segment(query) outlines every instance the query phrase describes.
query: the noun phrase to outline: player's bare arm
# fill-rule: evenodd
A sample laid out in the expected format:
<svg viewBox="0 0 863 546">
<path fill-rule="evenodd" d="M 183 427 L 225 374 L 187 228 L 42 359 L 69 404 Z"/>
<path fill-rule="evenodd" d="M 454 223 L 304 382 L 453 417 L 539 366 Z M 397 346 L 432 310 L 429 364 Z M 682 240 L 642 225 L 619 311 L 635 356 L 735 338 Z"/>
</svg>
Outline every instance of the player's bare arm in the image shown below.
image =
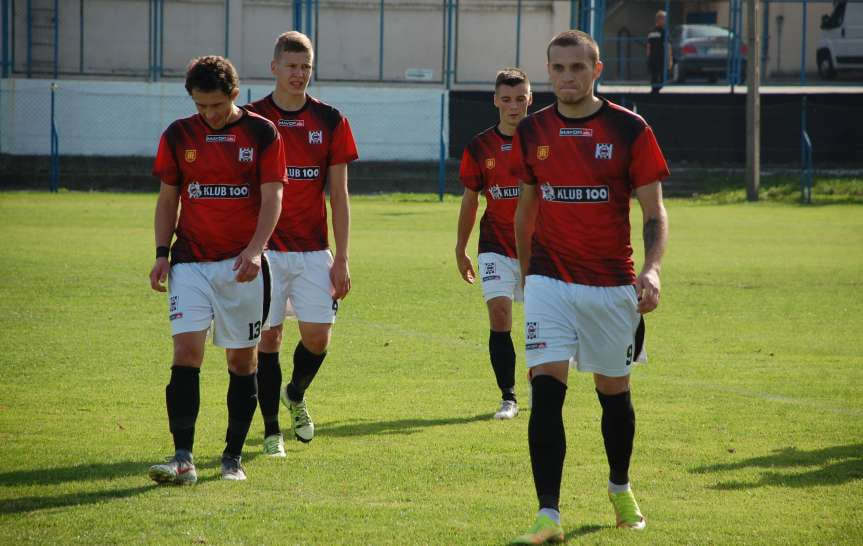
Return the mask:
<svg viewBox="0 0 863 546">
<path fill-rule="evenodd" d="M 461 203 L 458 221 L 457 232 L 457 240 L 455 250 L 456 263 L 460 274 L 465 281 L 471 284 L 475 282 L 476 276 L 471 259 L 467 253 L 466 247 L 472 231 L 475 221 L 479 203 L 479 193 L 465 187 Z"/>
<path fill-rule="evenodd" d="M 351 281 L 348 262 L 349 258 L 350 208 L 348 186 L 348 172 L 346 163 L 336 164 L 328 167 L 328 182 L 330 186 L 330 202 L 332 213 L 332 225 L 336 248 L 333 265 L 330 273 L 330 277 L 334 290 L 333 296 L 335 300 L 345 298 L 351 289 Z"/>
<path fill-rule="evenodd" d="M 531 243 L 535 227 L 535 222 L 539 205 L 536 186 L 520 182 L 520 193 L 515 215 L 515 232 L 516 248 L 521 272 L 522 286 L 524 285 L 531 257 Z"/>
<path fill-rule="evenodd" d="M 643 236 L 645 252 L 644 264 L 640 273 L 636 279 L 636 290 L 639 300 L 638 311 L 644 314 L 652 311 L 659 305 L 661 286 L 660 280 L 661 262 L 666 247 L 668 232 L 668 225 L 667 214 L 662 199 L 662 190 L 659 181 L 636 189 L 636 195 L 642 210 L 644 220 L 643 225 Z"/>
<path fill-rule="evenodd" d="M 232 269 L 236 271 L 235 280 L 239 282 L 250 282 L 256 278 L 261 266 L 261 254 L 277 223 L 281 210 L 283 184 L 279 181 L 261 184 L 261 205 L 255 232 L 247 247 L 238 255 Z"/>
<path fill-rule="evenodd" d="M 162 183 L 158 197 L 155 212 L 154 226 L 156 247 L 170 247 L 172 237 L 175 229 L 178 216 L 179 194 L 179 187 Z M 170 270 L 170 264 L 166 255 L 165 257 L 157 257 L 150 273 L 151 288 L 155 291 L 166 292 L 165 284 Z"/>
</svg>

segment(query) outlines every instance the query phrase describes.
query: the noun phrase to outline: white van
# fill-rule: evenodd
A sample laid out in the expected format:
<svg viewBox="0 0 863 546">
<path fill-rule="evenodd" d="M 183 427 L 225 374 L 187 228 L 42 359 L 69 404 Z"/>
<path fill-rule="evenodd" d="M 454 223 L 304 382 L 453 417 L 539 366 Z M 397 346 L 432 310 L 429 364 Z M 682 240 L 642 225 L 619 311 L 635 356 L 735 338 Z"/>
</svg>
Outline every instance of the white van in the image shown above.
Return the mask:
<svg viewBox="0 0 863 546">
<path fill-rule="evenodd" d="M 821 42 L 816 54 L 818 73 L 822 79 L 835 79 L 838 70 L 855 69 L 863 69 L 863 0 L 835 0 L 832 14 L 822 16 L 821 24 L 822 34 Z"/>
</svg>

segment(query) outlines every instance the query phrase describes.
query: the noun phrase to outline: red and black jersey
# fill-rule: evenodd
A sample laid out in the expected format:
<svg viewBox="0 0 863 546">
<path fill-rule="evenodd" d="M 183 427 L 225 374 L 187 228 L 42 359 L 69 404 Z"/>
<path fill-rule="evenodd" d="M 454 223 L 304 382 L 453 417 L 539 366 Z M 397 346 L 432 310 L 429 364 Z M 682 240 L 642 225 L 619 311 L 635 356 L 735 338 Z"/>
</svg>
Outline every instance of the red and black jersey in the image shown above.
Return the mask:
<svg viewBox="0 0 863 546">
<path fill-rule="evenodd" d="M 285 182 L 285 165 L 280 136 L 271 122 L 257 115 L 244 112 L 240 119 L 218 130 L 211 129 L 199 114 L 178 120 L 171 124 L 162 135 L 152 173 L 166 184 L 179 186 L 181 205 L 175 239 L 171 252 L 172 263 L 218 261 L 238 256 L 250 242 L 257 225 L 261 198 L 260 185 L 271 182 Z"/>
<path fill-rule="evenodd" d="M 652 131 L 642 117 L 603 98 L 603 105 L 593 115 L 577 119 L 564 117 L 553 104 L 527 117 L 520 123 L 514 136 L 510 167 L 513 175 L 527 184 L 535 185 L 539 202 L 528 274 L 538 274 L 574 283 L 597 286 L 615 286 L 635 283 L 635 276 L 630 239 L 629 207 L 633 189 L 665 178 L 670 172 Z"/>
<path fill-rule="evenodd" d="M 509 172 L 509 158 L 512 147 L 512 137 L 502 134 L 496 126 L 484 131 L 475 136 L 464 150 L 460 168 L 460 180 L 465 187 L 473 191 L 483 193 L 487 203 L 486 210 L 480 221 L 479 253 L 492 252 L 513 258 L 517 257 L 514 236 L 514 217 L 519 191 L 519 181 Z"/>
<path fill-rule="evenodd" d="M 288 183 L 284 190 L 281 216 L 268 245 L 271 250 L 298 252 L 323 250 L 328 248 L 327 212 L 324 195 L 328 166 L 351 162 L 359 157 L 349 122 L 336 108 L 307 95 L 305 105 L 297 111 L 285 111 L 277 106 L 271 95 L 243 107 L 248 110 L 260 114 L 274 123 L 281 134 L 284 146 Z"/>
</svg>

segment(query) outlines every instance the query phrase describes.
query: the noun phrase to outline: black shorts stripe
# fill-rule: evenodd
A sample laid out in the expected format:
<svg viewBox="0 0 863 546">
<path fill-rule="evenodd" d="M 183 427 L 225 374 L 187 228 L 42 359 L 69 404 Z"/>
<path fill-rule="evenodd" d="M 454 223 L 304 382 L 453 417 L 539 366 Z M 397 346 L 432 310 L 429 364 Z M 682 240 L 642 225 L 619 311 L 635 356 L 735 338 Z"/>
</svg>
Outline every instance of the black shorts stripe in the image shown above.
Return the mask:
<svg viewBox="0 0 863 546">
<path fill-rule="evenodd" d="M 265 323 L 268 317 L 271 303 L 271 277 L 270 270 L 266 255 L 262 254 L 261 257 L 261 273 L 263 281 L 263 306 L 261 324 Z"/>
<path fill-rule="evenodd" d="M 633 356 L 633 360 L 640 356 L 644 346 L 645 330 L 645 322 L 642 314 L 635 335 L 635 350 Z"/>
</svg>

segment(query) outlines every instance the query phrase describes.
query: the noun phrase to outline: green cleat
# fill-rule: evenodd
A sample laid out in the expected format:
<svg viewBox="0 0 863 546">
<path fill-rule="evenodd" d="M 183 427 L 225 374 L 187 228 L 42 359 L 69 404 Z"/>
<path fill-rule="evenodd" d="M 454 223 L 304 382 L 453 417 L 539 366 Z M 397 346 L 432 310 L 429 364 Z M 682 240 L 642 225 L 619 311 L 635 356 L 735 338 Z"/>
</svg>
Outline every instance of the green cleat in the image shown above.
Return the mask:
<svg viewBox="0 0 863 546">
<path fill-rule="evenodd" d="M 549 517 L 543 514 L 538 516 L 533 526 L 527 533 L 517 537 L 510 544 L 531 544 L 535 545 L 547 543 L 556 543 L 563 542 L 565 538 L 563 530 L 560 524 L 556 523 Z"/>
<path fill-rule="evenodd" d="M 195 484 L 197 480 L 196 468 L 191 459 L 180 458 L 175 456 L 161 464 L 157 464 L 150 467 L 148 473 L 149 478 L 160 484 L 189 485 Z"/>
<path fill-rule="evenodd" d="M 609 498 L 615 510 L 617 525 L 618 528 L 625 528 L 633 530 L 644 530 L 646 526 L 646 522 L 640 510 L 632 491 L 621 492 L 623 493 L 613 493 L 609 492 Z"/>
<path fill-rule="evenodd" d="M 314 437 L 314 424 L 308 411 L 307 405 L 305 400 L 296 403 L 288 398 L 287 393 L 287 386 L 281 389 L 281 401 L 287 408 L 291 415 L 291 419 L 292 429 L 297 440 L 306 443 L 311 442 Z"/>
<path fill-rule="evenodd" d="M 263 445 L 263 451 L 268 457 L 282 458 L 286 457 L 284 446 L 284 442 L 282 434 L 274 434 L 264 438 Z"/>
</svg>

